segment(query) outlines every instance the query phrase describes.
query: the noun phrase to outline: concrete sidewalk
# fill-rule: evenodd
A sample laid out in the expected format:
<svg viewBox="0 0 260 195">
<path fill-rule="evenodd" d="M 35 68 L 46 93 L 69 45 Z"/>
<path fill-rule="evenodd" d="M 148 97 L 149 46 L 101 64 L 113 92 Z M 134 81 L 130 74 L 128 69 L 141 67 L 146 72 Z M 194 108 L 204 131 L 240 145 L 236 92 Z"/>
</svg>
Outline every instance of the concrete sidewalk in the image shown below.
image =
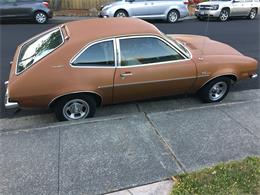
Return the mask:
<svg viewBox="0 0 260 195">
<path fill-rule="evenodd" d="M 116 115 L 108 117 L 99 117 L 79 122 L 53 123 L 41 128 L 34 128 L 0 132 L 0 175 L 0 194 L 97 194 L 110 193 L 129 188 L 165 180 L 174 175 L 199 169 L 221 162 L 242 158 L 253 155 L 260 155 L 260 90 L 252 90 L 247 92 L 231 94 L 227 99 L 226 103 L 201 106 L 188 107 L 184 105 L 179 109 L 170 110 L 178 104 L 171 104 L 170 100 L 165 102 L 165 109 L 162 102 L 158 103 L 150 101 L 139 105 L 140 112 L 127 115 Z"/>
</svg>

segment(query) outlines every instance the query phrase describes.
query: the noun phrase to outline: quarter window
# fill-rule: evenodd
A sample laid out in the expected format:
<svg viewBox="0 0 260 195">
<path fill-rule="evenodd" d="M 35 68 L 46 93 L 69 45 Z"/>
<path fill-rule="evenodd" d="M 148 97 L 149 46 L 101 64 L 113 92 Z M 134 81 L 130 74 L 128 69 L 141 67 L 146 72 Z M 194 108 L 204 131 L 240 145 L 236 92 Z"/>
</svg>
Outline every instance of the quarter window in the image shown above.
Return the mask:
<svg viewBox="0 0 260 195">
<path fill-rule="evenodd" d="M 143 65 L 148 64 L 154 63 L 158 63 L 172 61 L 184 59 L 184 57 L 183 57 L 172 48 L 164 42 L 157 38 L 153 37 L 145 37 L 141 38 L 136 38 L 122 39 L 120 40 L 121 58 L 121 66 Z"/>
<path fill-rule="evenodd" d="M 55 29 L 42 35 L 38 36 L 27 42 L 23 45 L 20 51 L 20 52 L 17 65 L 17 73 L 20 73 L 27 69 L 32 65 L 43 58 L 56 49 L 63 43 L 63 36 L 60 30 L 61 29 Z"/>
<path fill-rule="evenodd" d="M 113 41 L 111 40 L 112 41 L 107 41 L 94 44 L 89 47 L 82 53 L 73 61 L 72 65 L 77 66 L 115 66 L 114 52 Z"/>
</svg>

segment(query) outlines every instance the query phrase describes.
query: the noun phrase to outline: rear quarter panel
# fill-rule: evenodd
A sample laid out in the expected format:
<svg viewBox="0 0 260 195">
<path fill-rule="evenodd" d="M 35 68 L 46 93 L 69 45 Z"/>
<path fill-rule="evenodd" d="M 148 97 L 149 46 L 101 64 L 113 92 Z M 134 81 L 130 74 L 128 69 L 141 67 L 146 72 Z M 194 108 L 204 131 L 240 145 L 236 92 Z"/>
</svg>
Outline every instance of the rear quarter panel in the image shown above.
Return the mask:
<svg viewBox="0 0 260 195">
<path fill-rule="evenodd" d="M 69 62 L 74 55 L 81 49 L 80 44 L 75 43 L 72 45 L 66 43 L 50 54 L 33 65 L 28 69 L 19 75 L 15 75 L 15 67 L 13 67 L 10 76 L 9 93 L 12 101 L 18 101 L 21 107 L 48 107 L 49 103 L 55 98 L 67 94 L 81 92 L 92 92 L 92 91 L 101 96 L 108 102 L 112 101 L 112 88 L 113 84 L 114 68 L 75 68 L 71 67 Z M 17 60 L 17 53 L 16 55 L 14 60 Z"/>
<path fill-rule="evenodd" d="M 201 58 L 195 58 L 194 60 L 197 65 L 197 71 L 198 77 L 197 81 L 194 86 L 194 91 L 196 91 L 206 84 L 206 83 L 215 78 L 222 76 L 228 75 L 232 75 L 236 76 L 237 80 L 249 79 L 250 75 L 250 74 L 255 73 L 257 68 L 257 61 L 251 58 L 241 55 L 221 55 L 217 56 L 209 55 L 208 56 L 204 56 Z"/>
</svg>

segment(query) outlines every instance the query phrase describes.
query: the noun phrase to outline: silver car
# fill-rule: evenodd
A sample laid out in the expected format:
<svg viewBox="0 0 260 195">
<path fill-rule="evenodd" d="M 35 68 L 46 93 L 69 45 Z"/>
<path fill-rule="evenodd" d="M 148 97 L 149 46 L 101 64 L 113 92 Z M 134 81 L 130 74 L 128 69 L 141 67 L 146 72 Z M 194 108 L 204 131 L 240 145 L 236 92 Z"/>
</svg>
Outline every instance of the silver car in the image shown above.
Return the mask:
<svg viewBox="0 0 260 195">
<path fill-rule="evenodd" d="M 243 16 L 247 17 L 250 19 L 254 19 L 257 15 L 259 8 L 259 0 L 213 0 L 215 1 L 211 1 L 200 3 L 196 6 L 195 14 L 199 20 L 211 17 L 219 18 L 220 21 L 227 21 L 230 17 Z"/>
<path fill-rule="evenodd" d="M 144 19 L 161 19 L 166 20 L 171 23 L 177 22 L 179 18 L 181 18 L 185 17 L 189 15 L 189 12 L 187 6 L 183 1 L 184 0 L 116 0 L 115 2 L 102 6 L 99 15 L 101 17 L 136 17 Z"/>
</svg>

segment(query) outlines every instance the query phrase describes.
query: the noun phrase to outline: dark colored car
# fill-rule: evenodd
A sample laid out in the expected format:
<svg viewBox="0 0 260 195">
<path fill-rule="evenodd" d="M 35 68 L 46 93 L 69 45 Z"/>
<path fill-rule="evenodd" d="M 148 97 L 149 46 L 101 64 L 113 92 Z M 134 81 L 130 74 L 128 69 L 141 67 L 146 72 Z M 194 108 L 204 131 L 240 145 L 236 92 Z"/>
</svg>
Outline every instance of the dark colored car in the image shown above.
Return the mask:
<svg viewBox="0 0 260 195">
<path fill-rule="evenodd" d="M 42 24 L 47 22 L 49 18 L 52 18 L 53 14 L 50 8 L 49 9 L 49 5 L 48 1 L 38 0 L 0 0 L 0 20 L 10 20 L 12 19 L 27 20 L 27 19 L 35 21 L 37 23 Z"/>
</svg>

